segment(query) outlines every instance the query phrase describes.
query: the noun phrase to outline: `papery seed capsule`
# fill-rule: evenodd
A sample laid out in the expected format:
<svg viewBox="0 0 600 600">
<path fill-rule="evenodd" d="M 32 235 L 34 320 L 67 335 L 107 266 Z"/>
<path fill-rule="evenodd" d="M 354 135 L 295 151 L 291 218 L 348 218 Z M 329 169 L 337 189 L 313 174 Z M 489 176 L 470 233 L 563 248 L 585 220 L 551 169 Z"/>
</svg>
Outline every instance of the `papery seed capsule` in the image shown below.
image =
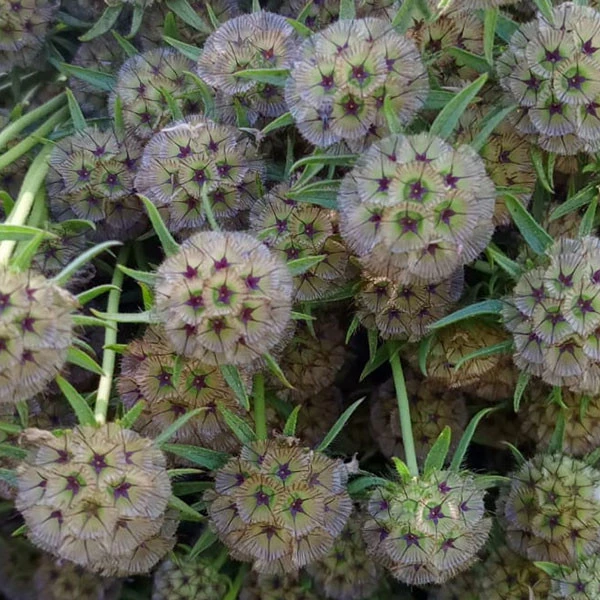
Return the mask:
<svg viewBox="0 0 600 600">
<path fill-rule="evenodd" d="M 600 560 L 598 555 L 590 555 L 582 557 L 574 567 L 561 566 L 556 568 L 556 572 L 552 575 L 551 588 L 548 597 L 549 600 L 588 600 L 600 596 L 600 580 L 598 575 L 600 567 Z"/>
</svg>

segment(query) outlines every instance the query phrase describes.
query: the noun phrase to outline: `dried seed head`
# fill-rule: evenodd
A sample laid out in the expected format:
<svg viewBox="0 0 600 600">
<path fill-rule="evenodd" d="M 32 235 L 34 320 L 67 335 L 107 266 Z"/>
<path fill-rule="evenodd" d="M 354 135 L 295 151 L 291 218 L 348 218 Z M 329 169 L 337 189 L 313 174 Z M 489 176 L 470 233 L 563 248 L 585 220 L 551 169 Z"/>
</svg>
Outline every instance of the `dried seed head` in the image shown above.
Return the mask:
<svg viewBox="0 0 600 600">
<path fill-rule="evenodd" d="M 579 460 L 563 454 L 538 454 L 524 464 L 512 474 L 510 486 L 502 494 L 497 505 L 497 513 L 505 530 L 508 546 L 530 560 L 549 561 L 567 565 L 575 564 L 579 557 L 597 552 L 600 547 L 600 471 Z"/>
<path fill-rule="evenodd" d="M 13 403 L 29 399 L 43 390 L 65 364 L 68 350 L 73 340 L 73 328 L 72 313 L 78 306 L 78 302 L 71 294 L 33 271 L 15 272 L 4 266 L 0 271 L 0 403 Z"/>
<path fill-rule="evenodd" d="M 389 22 L 381 19 L 368 18 L 349 21 L 338 21 L 307 39 L 300 48 L 300 58 L 294 65 L 285 90 L 286 100 L 300 133 L 314 145 L 324 147 L 343 141 L 358 141 L 379 128 L 388 129 L 383 104 L 388 106 L 404 124 L 410 122 L 425 102 L 429 87 L 426 69 L 413 42 L 396 33 Z"/>
<path fill-rule="evenodd" d="M 334 293 L 347 283 L 350 277 L 349 253 L 339 236 L 337 224 L 338 218 L 337 212 L 311 204 L 296 201 L 289 196 L 290 184 L 284 183 L 276 186 L 265 196 L 253 204 L 250 214 L 250 222 L 251 230 L 256 236 L 285 260 L 292 260 L 315 256 L 326 256 L 323 260 L 301 275 L 294 277 L 295 299 L 299 301 L 311 301 Z"/>
<path fill-rule="evenodd" d="M 600 386 L 600 239 L 593 237 L 586 237 L 579 240 L 563 238 L 557 240 L 547 252 L 543 266 L 535 267 L 522 275 L 505 305 L 503 313 L 506 328 L 513 334 L 515 345 L 514 361 L 519 369 L 542 378 L 547 384 L 567 387 L 574 392 L 597 394 Z"/>
<path fill-rule="evenodd" d="M 256 442 L 243 449 L 240 456 L 232 459 L 215 475 L 215 489 L 206 493 L 209 518 L 220 539 L 230 549 L 232 558 L 252 563 L 258 573 L 295 573 L 302 567 L 326 555 L 343 529 L 352 510 L 352 502 L 346 491 L 347 467 L 339 460 L 333 460 L 320 453 L 299 446 L 297 441 L 286 438 L 276 438 L 261 442 Z"/>
<path fill-rule="evenodd" d="M 230 452 L 239 449 L 239 443 L 221 416 L 219 408 L 224 407 L 244 418 L 245 413 L 225 380 L 218 366 L 204 364 L 197 360 L 175 354 L 165 338 L 163 330 L 153 329 L 147 331 L 144 337 L 130 343 L 123 356 L 121 375 L 118 381 L 118 387 L 124 404 L 128 409 L 141 399 L 146 403 L 144 411 L 134 426 L 138 432 L 153 439 L 184 414 L 198 408 L 205 409 L 179 429 L 171 438 L 173 442 L 206 447 L 214 450 Z M 246 373 L 241 371 L 246 387 L 250 388 L 250 380 Z"/>
<path fill-rule="evenodd" d="M 225 125 L 221 125 L 199 115 L 193 115 L 169 125 L 153 136 L 145 147 L 140 166 L 135 181 L 137 191 L 145 195 L 165 213 L 167 226 L 173 233 L 189 228 L 197 228 L 205 223 L 206 217 L 203 207 L 202 195 L 205 189 L 214 216 L 220 220 L 234 218 L 243 210 L 249 208 L 256 199 L 256 188 L 263 176 L 264 166 L 258 156 L 256 147 L 238 129 Z"/>
<path fill-rule="evenodd" d="M 422 462 L 445 427 L 450 426 L 452 433 L 452 446 L 456 447 L 467 423 L 467 410 L 464 397 L 461 393 L 419 378 L 410 371 L 406 378 L 406 385 L 410 406 L 412 428 L 417 458 Z M 386 457 L 403 456 L 403 447 L 397 403 L 393 381 L 389 380 L 377 388 L 370 404 L 370 423 L 376 440 L 382 452 Z"/>
<path fill-rule="evenodd" d="M 68 560 L 104 575 L 130 575 L 148 572 L 174 545 L 177 522 L 166 510 L 172 491 L 163 453 L 151 441 L 113 423 L 97 428 L 79 426 L 56 437 L 51 432 L 28 428 L 22 435 L 23 442 L 34 449 L 18 469 L 18 491 L 15 505 L 22 514 L 28 529 L 28 536 L 35 545 L 62 559 Z"/>
<path fill-rule="evenodd" d="M 171 559 L 163 561 L 156 571 L 153 579 L 152 600 L 221 600 L 225 597 L 228 587 L 228 580 L 210 565 L 197 559 L 191 560 L 179 557 L 175 560 Z"/>
<path fill-rule="evenodd" d="M 321 596 L 318 596 L 309 589 L 295 576 L 287 574 L 263 574 L 249 573 L 246 577 L 240 595 L 240 600 L 321 600 Z"/>
<path fill-rule="evenodd" d="M 401 483 L 390 483 L 387 487 L 377 487 L 371 495 L 367 507 L 368 517 L 363 527 L 363 535 L 369 551 L 377 561 L 385 565 L 394 577 L 410 585 L 442 584 L 467 568 L 477 560 L 477 553 L 486 543 L 491 526 L 491 519 L 485 517 L 484 492 L 478 488 L 470 475 L 443 471 L 434 471 L 426 475 Z"/>
<path fill-rule="evenodd" d="M 135 196 L 134 177 L 141 151 L 141 145 L 134 141 L 120 141 L 113 131 L 101 131 L 93 127 L 88 127 L 63 139 L 56 144 L 50 158 L 50 167 L 46 181 L 51 211 L 54 217 L 60 221 L 71 219 L 85 219 L 95 223 L 97 227 L 96 238 L 131 239 L 145 230 L 147 224 L 140 200 Z"/>
<path fill-rule="evenodd" d="M 449 278 L 463 265 L 472 261 L 485 248 L 493 232 L 492 219 L 495 201 L 495 188 L 486 173 L 484 163 L 472 148 L 464 145 L 454 148 L 440 138 L 425 133 L 416 135 L 392 135 L 372 145 L 343 180 L 339 197 L 341 234 L 348 246 L 360 256 L 365 267 L 374 274 L 396 279 L 403 284 L 421 280 L 433 283 Z"/>
<path fill-rule="evenodd" d="M 565 155 L 574 155 L 580 152 L 596 152 L 600 146 L 600 123 L 598 110 L 600 106 L 600 85 L 597 61 L 599 55 L 598 31 L 600 27 L 600 14 L 594 9 L 568 2 L 553 8 L 553 23 L 549 23 L 540 13 L 535 20 L 525 24 L 512 36 L 509 48 L 497 61 L 497 70 L 501 83 L 511 100 L 519 103 L 520 109 L 510 117 L 519 132 L 530 137 L 531 141 L 538 144 L 547 151 Z"/>
<path fill-rule="evenodd" d="M 320 592 L 326 597 L 335 600 L 361 600 L 371 598 L 379 587 L 383 578 L 382 567 L 375 562 L 367 553 L 366 547 L 361 535 L 361 524 L 359 520 L 352 519 L 337 539 L 333 547 L 325 557 L 308 566 L 307 570 L 313 579 L 316 591 Z"/>
<path fill-rule="evenodd" d="M 561 565 L 557 569 L 557 573 L 553 575 L 548 600 L 590 600 L 600 596 L 600 558 L 596 555 L 588 556 L 582 556 L 574 567 Z"/>
<path fill-rule="evenodd" d="M 292 278 L 285 264 L 264 245 L 248 234 L 236 232 L 201 232 L 187 239 L 178 253 L 165 260 L 157 270 L 156 299 L 156 311 L 165 329 L 165 335 L 176 352 L 211 365 L 248 363 L 260 358 L 281 340 L 290 323 Z"/>
</svg>

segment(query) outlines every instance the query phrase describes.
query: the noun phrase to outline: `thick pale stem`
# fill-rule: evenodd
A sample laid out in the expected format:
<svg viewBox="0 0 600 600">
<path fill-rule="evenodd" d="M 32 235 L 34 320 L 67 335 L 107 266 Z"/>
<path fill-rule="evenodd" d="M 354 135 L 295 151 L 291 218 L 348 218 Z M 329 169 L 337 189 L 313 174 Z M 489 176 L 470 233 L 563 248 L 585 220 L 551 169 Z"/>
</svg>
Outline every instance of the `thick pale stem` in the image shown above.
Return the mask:
<svg viewBox="0 0 600 600">
<path fill-rule="evenodd" d="M 254 377 L 253 401 L 255 426 L 257 438 L 264 441 L 267 437 L 266 415 L 264 382 L 264 377 L 263 373 L 259 372 Z"/>
<path fill-rule="evenodd" d="M 32 163 L 24 178 L 17 200 L 12 210 L 5 220 L 5 224 L 10 225 L 25 225 L 29 216 L 40 187 L 43 185 L 48 169 L 48 157 L 52 150 L 52 146 L 48 145 L 42 148 Z M 0 243 L 0 265 L 4 265 L 8 264 L 16 243 L 14 240 L 5 240 Z"/>
<path fill-rule="evenodd" d="M 402 438 L 405 454 L 406 463 L 411 474 L 416 477 L 419 476 L 410 414 L 410 407 L 401 362 L 397 352 L 393 352 L 390 357 L 390 361 L 397 398 Z"/>
<path fill-rule="evenodd" d="M 111 392 L 116 359 L 116 352 L 108 347 L 117 343 L 117 326 L 116 322 L 112 321 L 108 323 L 114 326 L 105 328 L 105 335 L 102 366 L 103 374 L 100 379 L 97 392 L 95 407 L 95 419 L 98 425 L 103 425 L 106 421 L 106 419 Z M 127 260 L 129 252 L 129 247 L 123 247 L 120 252 L 113 273 L 113 277 L 111 283 L 116 289 L 111 290 L 108 297 L 107 307 L 106 311 L 109 313 L 118 313 L 121 295 L 121 289 L 124 278 L 124 272 L 116 266 L 119 265 L 124 265 Z"/>
</svg>

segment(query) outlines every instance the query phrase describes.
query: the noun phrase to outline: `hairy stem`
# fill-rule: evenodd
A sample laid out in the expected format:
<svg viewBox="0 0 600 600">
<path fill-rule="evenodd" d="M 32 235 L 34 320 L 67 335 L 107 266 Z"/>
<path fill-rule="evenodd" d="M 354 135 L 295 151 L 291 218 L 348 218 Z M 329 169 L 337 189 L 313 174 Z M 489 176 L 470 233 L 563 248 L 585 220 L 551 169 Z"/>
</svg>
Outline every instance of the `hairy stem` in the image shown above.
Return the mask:
<svg viewBox="0 0 600 600">
<path fill-rule="evenodd" d="M 253 400 L 255 427 L 258 440 L 265 440 L 267 437 L 266 414 L 265 400 L 264 379 L 264 374 L 261 371 L 254 376 Z"/>
<path fill-rule="evenodd" d="M 406 462 L 410 472 L 415 477 L 419 475 L 411 421 L 409 403 L 401 361 L 397 352 L 393 352 L 390 357 L 390 361 L 397 398 L 401 430 Z"/>
</svg>

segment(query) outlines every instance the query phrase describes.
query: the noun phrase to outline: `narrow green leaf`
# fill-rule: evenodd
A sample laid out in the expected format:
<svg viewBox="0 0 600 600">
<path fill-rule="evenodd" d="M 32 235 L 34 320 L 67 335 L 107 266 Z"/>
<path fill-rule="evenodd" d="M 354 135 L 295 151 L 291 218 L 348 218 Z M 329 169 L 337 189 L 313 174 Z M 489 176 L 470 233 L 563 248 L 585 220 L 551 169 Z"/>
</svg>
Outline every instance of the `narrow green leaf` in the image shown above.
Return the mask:
<svg viewBox="0 0 600 600">
<path fill-rule="evenodd" d="M 82 292 L 76 296 L 78 300 L 81 305 L 85 305 L 94 299 L 101 295 L 109 292 L 112 290 L 120 290 L 112 285 L 108 284 L 104 284 L 89 289 Z"/>
<path fill-rule="evenodd" d="M 390 95 L 385 95 L 384 100 L 383 107 L 383 111 L 386 121 L 388 128 L 392 134 L 397 134 L 403 132 L 403 125 L 397 113 L 394 108 L 394 104 Z"/>
<path fill-rule="evenodd" d="M 428 329 L 439 329 L 447 326 L 475 316 L 488 315 L 493 315 L 498 316 L 503 306 L 503 301 L 496 299 L 482 301 L 468 306 L 458 310 L 430 325 Z"/>
<path fill-rule="evenodd" d="M 157 279 L 157 275 L 154 273 L 132 269 L 120 264 L 116 266 L 127 275 L 138 282 L 146 283 L 145 284 L 151 287 L 155 286 Z"/>
<path fill-rule="evenodd" d="M 496 33 L 503 41 L 509 43 L 513 35 L 519 28 L 519 24 L 512 20 L 504 13 L 500 13 L 497 20 L 496 29 Z"/>
<path fill-rule="evenodd" d="M 159 238 L 166 256 L 171 256 L 179 252 L 180 246 L 173 237 L 166 226 L 156 206 L 146 197 L 138 193 L 139 197 L 143 202 L 155 232 Z"/>
<path fill-rule="evenodd" d="M 566 201 L 558 206 L 550 215 L 549 221 L 551 222 L 558 219 L 572 212 L 574 212 L 591 202 L 598 192 L 592 187 L 585 187 L 566 200 Z"/>
<path fill-rule="evenodd" d="M 197 62 L 202 54 L 202 50 L 196 46 L 183 42 L 170 36 L 164 35 L 163 40 L 168 44 L 179 51 L 180 53 L 189 58 L 195 62 Z"/>
<path fill-rule="evenodd" d="M 46 232 L 41 231 L 23 245 L 18 246 L 15 253 L 11 259 L 11 266 L 16 269 L 23 271 L 25 271 L 29 269 L 34 258 L 39 249 L 40 246 L 46 237 L 47 237 Z"/>
<path fill-rule="evenodd" d="M 15 459 L 20 461 L 24 459 L 27 455 L 27 451 L 14 445 L 6 443 L 0 443 L 0 457 L 5 457 Z"/>
<path fill-rule="evenodd" d="M 600 459 L 600 447 L 599 447 L 594 450 L 585 456 L 583 459 L 585 463 L 591 466 L 595 466 L 596 464 Z"/>
<path fill-rule="evenodd" d="M 337 202 L 338 192 L 338 188 L 328 188 L 321 185 L 319 181 L 296 189 L 292 189 L 288 191 L 288 197 L 297 201 L 317 205 L 332 210 L 337 210 L 338 206 Z"/>
<path fill-rule="evenodd" d="M 111 92 L 116 84 L 116 77 L 110 74 L 65 63 L 60 63 L 60 70 L 64 73 L 82 80 L 99 90 L 107 92 Z"/>
<path fill-rule="evenodd" d="M 183 119 L 184 117 L 182 110 L 173 96 L 167 89 L 160 88 L 160 92 L 167 102 L 168 107 L 174 121 L 178 121 Z"/>
<path fill-rule="evenodd" d="M 166 0 L 166 6 L 183 21 L 191 27 L 199 31 L 208 35 L 212 34 L 212 29 L 200 16 L 197 11 L 192 8 L 187 0 Z"/>
<path fill-rule="evenodd" d="M 548 179 L 547 171 L 544 166 L 543 153 L 541 149 L 533 145 L 530 147 L 530 156 L 539 181 L 545 190 L 552 194 L 554 193 L 554 189 L 553 182 Z"/>
<path fill-rule="evenodd" d="M 9 193 L 4 190 L 0 190 L 0 200 L 5 215 L 8 215 L 13 210 L 15 202 L 12 198 Z"/>
<path fill-rule="evenodd" d="M 510 259 L 494 245 L 490 244 L 486 249 L 485 252 L 489 259 L 499 266 L 512 278 L 516 280 L 522 275 L 522 267 L 516 262 Z"/>
<path fill-rule="evenodd" d="M 293 125 L 294 120 L 290 112 L 283 113 L 284 114 L 269 122 L 261 131 L 264 136 L 272 132 L 287 126 Z"/>
<path fill-rule="evenodd" d="M 258 0 L 252 0 L 252 12 L 259 12 L 263 9 L 261 9 L 260 1 Z"/>
<path fill-rule="evenodd" d="M 392 461 L 394 465 L 397 474 L 401 481 L 406 483 L 412 479 L 412 475 L 408 467 L 404 461 L 397 457 L 392 457 Z"/>
<path fill-rule="evenodd" d="M 169 11 L 166 15 L 164 19 L 163 28 L 163 41 L 167 37 L 177 40 L 181 39 L 180 38 L 180 33 L 178 28 L 177 21 L 176 17 L 173 12 Z"/>
<path fill-rule="evenodd" d="M 264 353 L 262 357 L 266 364 L 269 370 L 283 385 L 289 389 L 294 389 L 293 385 L 288 381 L 280 366 L 272 355 L 268 353 Z"/>
<path fill-rule="evenodd" d="M 205 2 L 205 7 L 208 14 L 209 20 L 214 30 L 217 30 L 221 25 L 221 23 L 214 12 L 210 3 L 209 2 Z"/>
<path fill-rule="evenodd" d="M 194 545 L 189 554 L 189 559 L 194 560 L 204 552 L 218 541 L 218 536 L 210 528 L 206 528 Z"/>
<path fill-rule="evenodd" d="M 525 240 L 532 250 L 537 254 L 544 254 L 545 250 L 553 243 L 552 237 L 539 225 L 516 197 L 511 194 L 505 194 L 505 204 L 515 224 Z"/>
<path fill-rule="evenodd" d="M 375 358 L 378 349 L 379 343 L 379 335 L 377 329 L 368 329 L 367 333 L 369 352 L 369 362 L 372 362 Z"/>
<path fill-rule="evenodd" d="M 552 3 L 550 0 L 534 0 L 534 3 L 540 12 L 549 23 L 552 24 L 554 23 L 554 15 Z"/>
<path fill-rule="evenodd" d="M 76 99 L 71 90 L 68 87 L 65 91 L 67 96 L 68 105 L 71 118 L 75 130 L 78 131 L 85 129 L 86 125 L 86 120 Z"/>
<path fill-rule="evenodd" d="M 0 241 L 8 240 L 15 241 L 26 241 L 41 235 L 42 239 L 57 238 L 57 236 L 51 232 L 42 230 L 37 228 L 24 225 L 17 225 L 0 223 Z"/>
<path fill-rule="evenodd" d="M 452 92 L 444 90 L 430 90 L 423 108 L 428 111 L 435 110 L 440 110 L 444 108 L 455 96 Z"/>
<path fill-rule="evenodd" d="M 349 326 L 346 334 L 345 343 L 347 345 L 360 325 L 360 318 L 356 315 L 355 314 Z"/>
<path fill-rule="evenodd" d="M 64 286 L 77 271 L 98 255 L 112 247 L 123 245 L 118 241 L 107 241 L 92 247 L 81 254 L 67 265 L 62 271 L 52 278 L 52 282 L 58 285 Z"/>
<path fill-rule="evenodd" d="M 68 401 L 76 415 L 79 423 L 82 425 L 95 426 L 96 423 L 93 411 L 80 393 L 65 379 L 58 374 L 55 379 L 61 391 Z"/>
<path fill-rule="evenodd" d="M 300 36 L 305 37 L 310 37 L 314 32 L 303 23 L 302 13 L 308 8 L 310 8 L 310 3 L 308 3 L 303 10 L 298 16 L 298 20 L 291 18 L 286 18 L 287 22 L 291 25 Z"/>
<path fill-rule="evenodd" d="M 169 500 L 168 504 L 169 508 L 176 510 L 180 513 L 180 519 L 184 521 L 197 522 L 202 522 L 207 518 L 199 513 L 186 503 L 177 497 L 173 495 Z"/>
<path fill-rule="evenodd" d="M 462 436 L 452 459 L 450 466 L 450 470 L 456 472 L 460 470 L 467 451 L 477 427 L 480 421 L 487 415 L 494 411 L 498 410 L 498 407 L 492 407 L 480 410 L 470 421 Z"/>
<path fill-rule="evenodd" d="M 112 29 L 111 33 L 121 48 L 125 53 L 127 57 L 132 57 L 140 53 L 135 46 L 128 40 L 121 35 L 116 31 Z"/>
<path fill-rule="evenodd" d="M 486 490 L 491 488 L 500 487 L 510 483 L 511 479 L 507 477 L 496 475 L 476 475 L 474 478 L 474 483 L 478 489 Z"/>
<path fill-rule="evenodd" d="M 412 26 L 413 22 L 411 17 L 417 6 L 416 0 L 404 0 L 401 4 L 392 21 L 392 28 L 396 30 L 400 33 L 404 33 Z"/>
<path fill-rule="evenodd" d="M 297 405 L 293 410 L 286 421 L 283 431 L 283 436 L 294 437 L 296 433 L 298 415 L 303 405 Z"/>
<path fill-rule="evenodd" d="M 114 325 L 103 320 L 99 318 L 86 315 L 79 315 L 75 314 L 72 318 L 74 325 L 84 327 L 101 327 L 105 328 L 116 329 Z"/>
<path fill-rule="evenodd" d="M 284 87 L 289 75 L 289 69 L 277 68 L 262 68 L 257 69 L 249 69 L 237 71 L 233 75 L 238 78 L 243 79 L 247 79 L 280 87 Z"/>
<path fill-rule="evenodd" d="M 354 402 L 350 407 L 348 407 L 331 428 L 317 448 L 317 451 L 324 452 L 331 444 L 339 434 L 352 415 L 364 400 L 364 397 Z"/>
<path fill-rule="evenodd" d="M 355 19 L 356 15 L 355 0 L 340 0 L 339 15 L 339 20 L 348 20 Z"/>
<path fill-rule="evenodd" d="M 154 439 L 155 444 L 160 447 L 165 443 L 180 429 L 190 421 L 190 420 L 206 410 L 207 410 L 207 407 L 201 407 L 187 412 L 174 421 L 174 422 L 162 431 L 161 434 Z"/>
<path fill-rule="evenodd" d="M 136 313 L 111 313 L 99 311 L 92 309 L 89 311 L 95 316 L 102 320 L 111 321 L 118 323 L 129 323 L 152 324 L 156 324 L 160 322 L 151 311 L 147 311 Z"/>
<path fill-rule="evenodd" d="M 388 362 L 390 354 L 390 349 L 389 342 L 380 346 L 379 347 L 373 357 L 365 366 L 362 371 L 359 380 L 361 382 L 369 375 L 377 369 Z"/>
<path fill-rule="evenodd" d="M 238 368 L 234 365 L 221 365 L 220 368 L 223 376 L 226 382 L 232 390 L 241 406 L 248 412 L 250 409 L 250 402 L 247 390 Z"/>
<path fill-rule="evenodd" d="M 579 228 L 579 236 L 582 237 L 594 234 L 596 216 L 598 204 L 598 196 L 595 196 L 590 203 L 581 221 Z"/>
<path fill-rule="evenodd" d="M 422 339 L 419 345 L 418 356 L 418 360 L 419 368 L 424 377 L 427 377 L 427 360 L 435 337 L 435 333 L 430 333 Z"/>
<path fill-rule="evenodd" d="M 496 27 L 499 11 L 498 7 L 485 9 L 484 14 L 484 55 L 489 65 L 493 65 L 493 54 L 495 37 Z"/>
<path fill-rule="evenodd" d="M 477 95 L 488 79 L 488 74 L 484 74 L 456 94 L 440 112 L 433 123 L 430 128 L 430 133 L 444 139 L 448 139 L 458 124 L 460 118 L 469 105 Z"/>
<path fill-rule="evenodd" d="M 548 446 L 548 452 L 553 453 L 557 453 L 562 451 L 564 444 L 566 421 L 565 414 L 565 410 L 560 410 L 557 420 L 556 419 L 555 427 Z"/>
<path fill-rule="evenodd" d="M 509 339 L 490 346 L 480 348 L 468 354 L 461 357 L 454 366 L 455 371 L 459 369 L 465 363 L 476 358 L 480 358 L 500 354 L 510 353 L 513 348 L 513 339 Z"/>
<path fill-rule="evenodd" d="M 133 8 L 131 19 L 130 29 L 127 37 L 130 39 L 136 36 L 141 26 L 143 18 L 144 11 L 144 7 L 140 4 L 136 3 Z"/>
<path fill-rule="evenodd" d="M 496 129 L 496 127 L 505 121 L 508 115 L 514 111 L 518 106 L 515 104 L 507 107 L 501 107 L 486 114 L 479 126 L 479 131 L 477 134 L 469 144 L 472 147 L 479 152 L 484 146 L 492 132 Z"/>
<path fill-rule="evenodd" d="M 538 561 L 534 561 L 533 563 L 535 567 L 541 570 L 551 577 L 552 579 L 556 579 L 564 577 L 564 572 L 562 566 L 554 563 L 548 562 Z"/>
<path fill-rule="evenodd" d="M 0 422 L 0 430 L 10 435 L 17 435 L 21 432 L 23 428 L 16 424 L 12 423 Z"/>
<path fill-rule="evenodd" d="M 463 49 L 456 47 L 451 47 L 446 50 L 447 54 L 455 59 L 459 67 L 465 66 L 470 68 L 479 73 L 489 73 L 491 69 L 490 64 L 486 59 L 478 55 Z"/>
<path fill-rule="evenodd" d="M 92 28 L 83 35 L 79 37 L 80 41 L 85 42 L 89 41 L 109 31 L 113 28 L 122 12 L 123 6 L 124 5 L 120 4 L 116 6 L 108 6 L 98 20 L 96 20 Z"/>
<path fill-rule="evenodd" d="M 321 262 L 328 257 L 325 255 L 321 255 L 317 256 L 309 256 L 288 261 L 287 266 L 292 275 L 293 276 L 302 275 Z"/>
<path fill-rule="evenodd" d="M 174 454 L 206 469 L 212 471 L 222 468 L 227 463 L 230 458 L 229 454 L 191 445 L 169 443 L 165 443 L 160 447 L 164 451 Z"/>
<path fill-rule="evenodd" d="M 513 399 L 513 409 L 515 413 L 519 411 L 520 404 L 522 397 L 529 382 L 531 377 L 531 375 L 525 372 L 520 372 L 517 383 L 515 389 Z"/>
<path fill-rule="evenodd" d="M 316 320 L 316 317 L 315 317 L 311 315 L 302 313 L 295 311 L 291 311 L 290 313 L 290 317 L 294 320 L 299 320 L 307 322 L 311 322 Z"/>
<path fill-rule="evenodd" d="M 134 425 L 143 412 L 146 406 L 146 402 L 143 400 L 139 400 L 133 407 L 127 411 L 119 421 L 121 425 L 124 429 L 131 429 Z"/>
<path fill-rule="evenodd" d="M 434 471 L 442 470 L 448 454 L 450 446 L 452 433 L 450 427 L 446 425 L 429 451 L 424 464 L 424 474 L 426 475 Z"/>
<path fill-rule="evenodd" d="M 75 365 L 81 368 L 101 376 L 104 374 L 101 366 L 91 357 L 80 349 L 73 346 L 69 348 L 67 355 L 67 362 Z"/>
<path fill-rule="evenodd" d="M 9 486 L 13 487 L 17 487 L 18 483 L 17 475 L 14 470 L 4 468 L 0 468 L 0 480 L 6 482 Z"/>
<path fill-rule="evenodd" d="M 298 160 L 292 166 L 290 170 L 292 172 L 304 166 L 317 165 L 323 166 L 332 165 L 337 166 L 352 167 L 359 156 L 355 154 L 341 155 L 333 155 L 329 156 L 320 154 L 316 156 L 308 156 Z"/>
<path fill-rule="evenodd" d="M 211 482 L 203 481 L 177 481 L 172 483 L 172 489 L 174 494 L 178 497 L 189 495 L 193 495 L 204 492 L 212 486 Z"/>
<path fill-rule="evenodd" d="M 347 489 L 348 493 L 352 496 L 358 494 L 371 487 L 385 487 L 390 485 L 391 482 L 381 477 L 366 475 L 354 479 L 348 484 Z"/>
<path fill-rule="evenodd" d="M 26 401 L 21 400 L 16 403 L 16 406 L 19 417 L 20 425 L 21 423 L 22 428 L 27 428 L 29 423 L 29 407 Z"/>
<path fill-rule="evenodd" d="M 224 407 L 220 405 L 219 410 L 227 424 L 241 443 L 245 445 L 248 445 L 257 440 L 255 433 L 246 421 L 245 421 L 235 414 Z"/>
<path fill-rule="evenodd" d="M 14 531 L 11 535 L 11 537 L 19 537 L 23 536 L 27 532 L 28 528 L 26 524 L 23 524 Z"/>
</svg>

